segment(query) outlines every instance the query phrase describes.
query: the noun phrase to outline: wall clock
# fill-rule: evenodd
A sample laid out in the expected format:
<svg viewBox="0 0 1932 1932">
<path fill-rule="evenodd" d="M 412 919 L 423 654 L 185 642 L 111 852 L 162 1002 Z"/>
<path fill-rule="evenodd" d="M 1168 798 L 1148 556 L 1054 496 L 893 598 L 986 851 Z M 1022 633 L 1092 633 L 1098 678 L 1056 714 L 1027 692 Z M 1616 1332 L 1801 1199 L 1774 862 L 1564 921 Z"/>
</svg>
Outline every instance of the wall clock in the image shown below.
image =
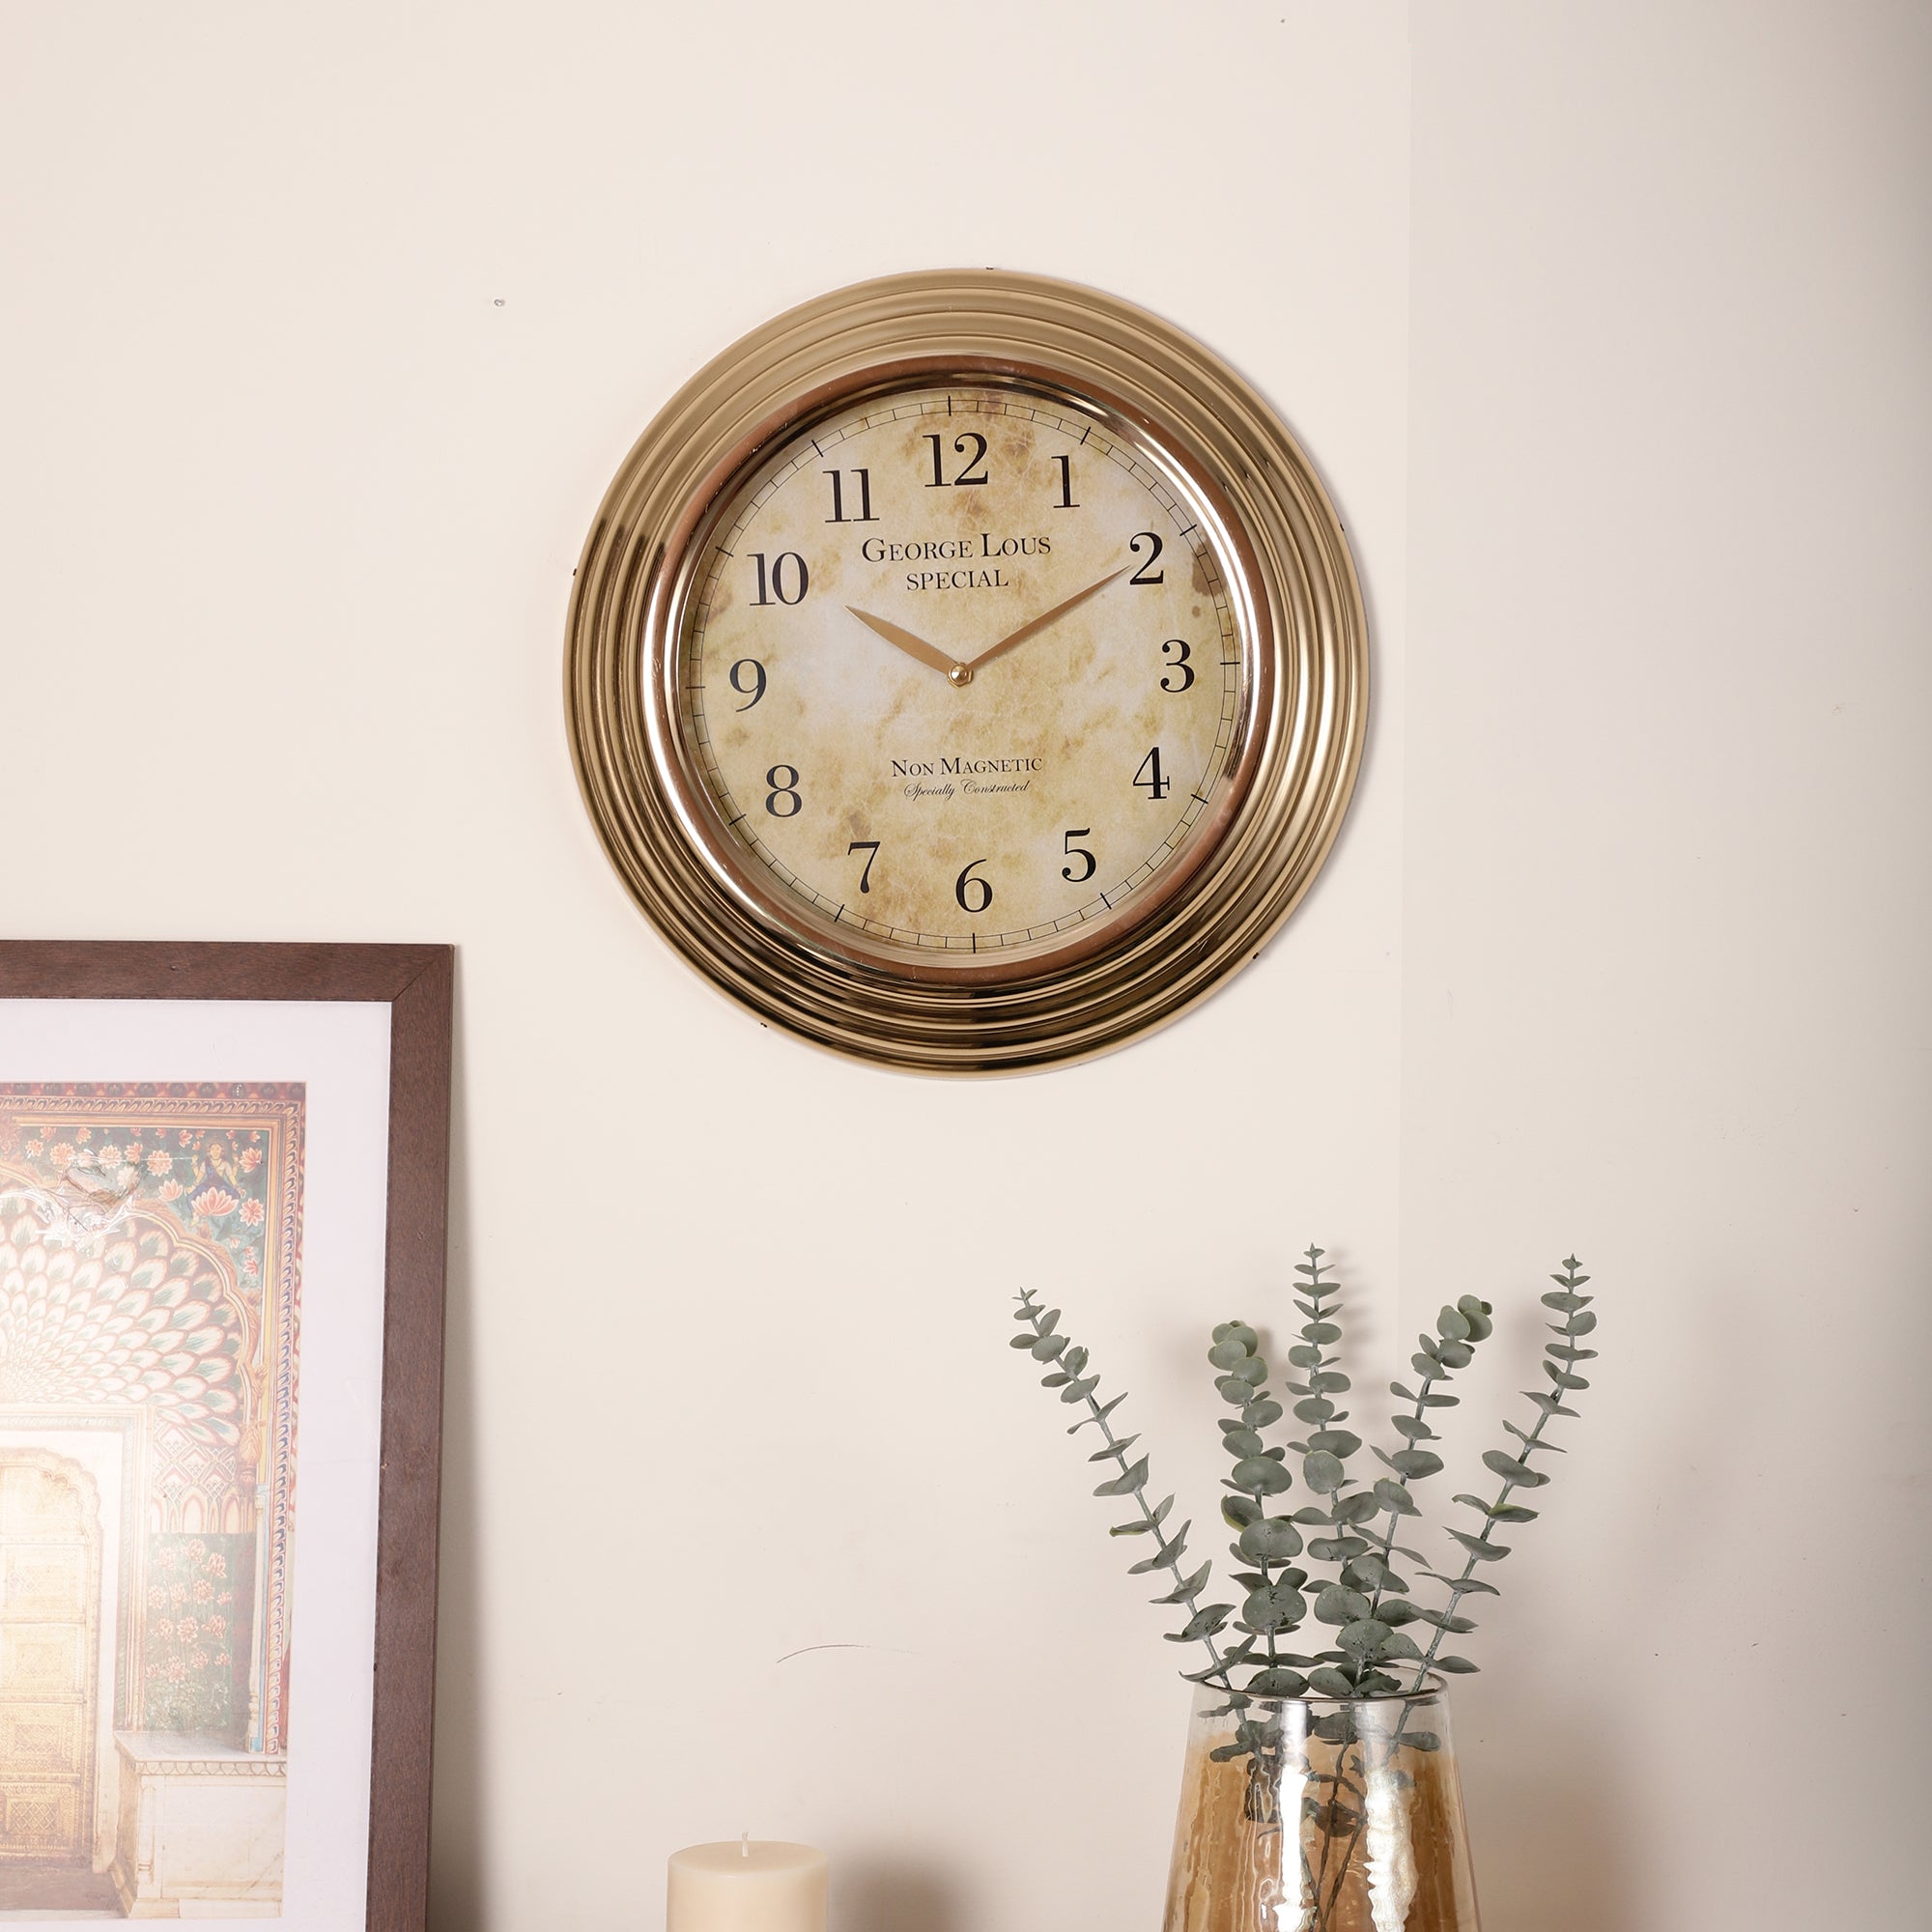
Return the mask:
<svg viewBox="0 0 1932 1932">
<path fill-rule="evenodd" d="M 971 270 L 900 275 L 836 292 L 776 319 L 699 372 L 651 424 L 610 485 L 576 574 L 568 626 L 566 701 L 573 756 L 592 822 L 624 885 L 684 958 L 762 1018 L 822 1046 L 905 1069 L 960 1073 L 1008 1072 L 1095 1054 L 1176 1016 L 1254 955 L 1305 892 L 1335 838 L 1357 769 L 1367 708 L 1367 626 L 1342 526 L 1310 464 L 1265 402 L 1202 345 L 1124 300 L 1033 275 Z"/>
</svg>

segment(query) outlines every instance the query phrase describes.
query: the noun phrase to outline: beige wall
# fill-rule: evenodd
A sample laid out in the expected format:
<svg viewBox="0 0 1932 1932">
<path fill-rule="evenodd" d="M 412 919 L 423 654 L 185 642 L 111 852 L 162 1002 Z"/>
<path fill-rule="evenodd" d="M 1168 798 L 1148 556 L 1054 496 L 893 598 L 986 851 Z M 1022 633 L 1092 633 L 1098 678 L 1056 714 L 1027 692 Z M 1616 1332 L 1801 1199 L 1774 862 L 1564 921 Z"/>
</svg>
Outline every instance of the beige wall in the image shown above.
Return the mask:
<svg viewBox="0 0 1932 1932">
<path fill-rule="evenodd" d="M 1217 1479 L 1202 1330 L 1233 1312 L 1277 1318 L 1292 1249 L 1322 1239 L 1354 1277 L 1364 1381 L 1442 1294 L 1479 1289 L 1517 1312 L 1457 1441 L 1470 1463 L 1535 1347 L 1523 1304 L 1573 1243 L 1605 1293 L 1604 1376 L 1460 1695 L 1474 1833 L 1492 1932 L 1791 1932 L 1819 1923 L 1902 1924 L 1926 1709 L 1907 1662 L 1923 1629 L 1927 776 L 1927 14 L 1916 7 L 1228 5 L 657 6 L 12 8 L 0 68 L 6 275 L 0 668 L 14 827 L 4 926 L 14 935 L 448 938 L 463 947 L 438 1841 L 441 1932 L 656 1926 L 666 1851 L 746 1829 L 832 1850 L 838 1932 L 1028 1932 L 1153 1922 L 1171 1819 L 1184 1695 L 1057 1418 L 1004 1349 L 1006 1298 L 1024 1281 L 1059 1303 L 1203 1514 Z M 560 630 L 575 554 L 608 475 L 651 412 L 700 360 L 782 305 L 866 273 L 990 262 L 1104 284 L 1195 329 L 1276 398 L 1330 480 L 1354 538 L 1377 626 L 1377 715 L 1360 796 L 1327 874 L 1287 932 L 1236 984 L 1171 1032 L 1097 1065 L 1010 1084 L 942 1086 L 854 1069 L 765 1033 L 677 966 L 615 888 L 575 798 L 558 714 Z"/>
</svg>

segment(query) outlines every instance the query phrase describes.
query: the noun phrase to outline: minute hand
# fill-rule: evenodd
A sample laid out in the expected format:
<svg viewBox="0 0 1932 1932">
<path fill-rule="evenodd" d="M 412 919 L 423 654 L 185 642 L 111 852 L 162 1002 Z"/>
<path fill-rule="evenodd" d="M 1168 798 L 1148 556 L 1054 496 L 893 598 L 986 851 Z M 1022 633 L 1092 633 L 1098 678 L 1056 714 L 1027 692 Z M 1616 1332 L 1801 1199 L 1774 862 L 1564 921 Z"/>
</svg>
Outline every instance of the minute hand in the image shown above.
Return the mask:
<svg viewBox="0 0 1932 1932">
<path fill-rule="evenodd" d="M 976 670 L 988 662 L 1010 650 L 1055 621 L 1073 608 L 1106 587 L 1125 573 L 1125 565 L 1047 610 L 966 663 L 969 668 Z"/>
</svg>

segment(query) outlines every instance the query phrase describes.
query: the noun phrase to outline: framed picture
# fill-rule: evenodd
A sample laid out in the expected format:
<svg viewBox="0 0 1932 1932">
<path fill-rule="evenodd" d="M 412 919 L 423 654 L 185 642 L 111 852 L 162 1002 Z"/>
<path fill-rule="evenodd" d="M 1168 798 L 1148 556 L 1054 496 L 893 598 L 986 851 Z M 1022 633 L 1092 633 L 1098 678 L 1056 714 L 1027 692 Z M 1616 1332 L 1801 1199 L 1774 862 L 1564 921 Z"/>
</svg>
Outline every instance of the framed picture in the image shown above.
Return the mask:
<svg viewBox="0 0 1932 1932">
<path fill-rule="evenodd" d="M 453 965 L 447 947 L 0 943 L 0 1923 L 54 1926 L 81 1919 L 157 1918 L 209 1925 L 270 1919 L 291 1932 L 420 1932 L 426 1920 Z"/>
</svg>

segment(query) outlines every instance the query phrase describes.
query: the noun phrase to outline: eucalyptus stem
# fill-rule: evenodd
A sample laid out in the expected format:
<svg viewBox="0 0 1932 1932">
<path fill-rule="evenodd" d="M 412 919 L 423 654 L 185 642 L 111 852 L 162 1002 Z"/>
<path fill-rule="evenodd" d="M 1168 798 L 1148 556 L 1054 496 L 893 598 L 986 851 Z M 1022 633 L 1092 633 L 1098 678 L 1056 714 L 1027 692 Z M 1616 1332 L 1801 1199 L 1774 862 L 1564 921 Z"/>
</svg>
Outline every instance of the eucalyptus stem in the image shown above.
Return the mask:
<svg viewBox="0 0 1932 1932">
<path fill-rule="evenodd" d="M 1145 1493 L 1151 1460 L 1144 1456 L 1129 1463 L 1127 1452 L 1139 1437 L 1116 1438 L 1109 1418 L 1125 1398 L 1124 1391 L 1102 1404 L 1094 1399 L 1099 1378 L 1087 1376 L 1088 1351 L 1058 1332 L 1059 1310 L 1044 1310 L 1030 1291 L 1022 1290 L 1015 1319 L 1033 1331 L 1012 1337 L 1012 1344 L 1049 1366 L 1041 1385 L 1058 1389 L 1062 1403 L 1084 1403 L 1089 1412 L 1067 1430 L 1074 1435 L 1091 1421 L 1099 1428 L 1104 1445 L 1089 1462 L 1114 1461 L 1120 1473 L 1094 1490 L 1097 1496 L 1132 1496 L 1140 1511 L 1139 1520 L 1111 1527 L 1111 1536 L 1151 1534 L 1156 1553 L 1130 1566 L 1130 1576 L 1167 1569 L 1176 1586 L 1156 1604 L 1183 1605 L 1189 1613 L 1182 1631 L 1169 1634 L 1169 1641 L 1203 1643 L 1210 1662 L 1208 1670 L 1182 1675 L 1232 1691 L 1229 1670 L 1244 1657 L 1239 1644 L 1225 1656 L 1214 1640 L 1234 1609 L 1229 1605 L 1199 1605 L 1198 1598 L 1211 1574 L 1211 1563 L 1205 1563 L 1189 1577 L 1179 1570 L 1190 1522 L 1170 1539 L 1163 1526 L 1176 1498 L 1170 1494 L 1154 1505 Z"/>
</svg>

